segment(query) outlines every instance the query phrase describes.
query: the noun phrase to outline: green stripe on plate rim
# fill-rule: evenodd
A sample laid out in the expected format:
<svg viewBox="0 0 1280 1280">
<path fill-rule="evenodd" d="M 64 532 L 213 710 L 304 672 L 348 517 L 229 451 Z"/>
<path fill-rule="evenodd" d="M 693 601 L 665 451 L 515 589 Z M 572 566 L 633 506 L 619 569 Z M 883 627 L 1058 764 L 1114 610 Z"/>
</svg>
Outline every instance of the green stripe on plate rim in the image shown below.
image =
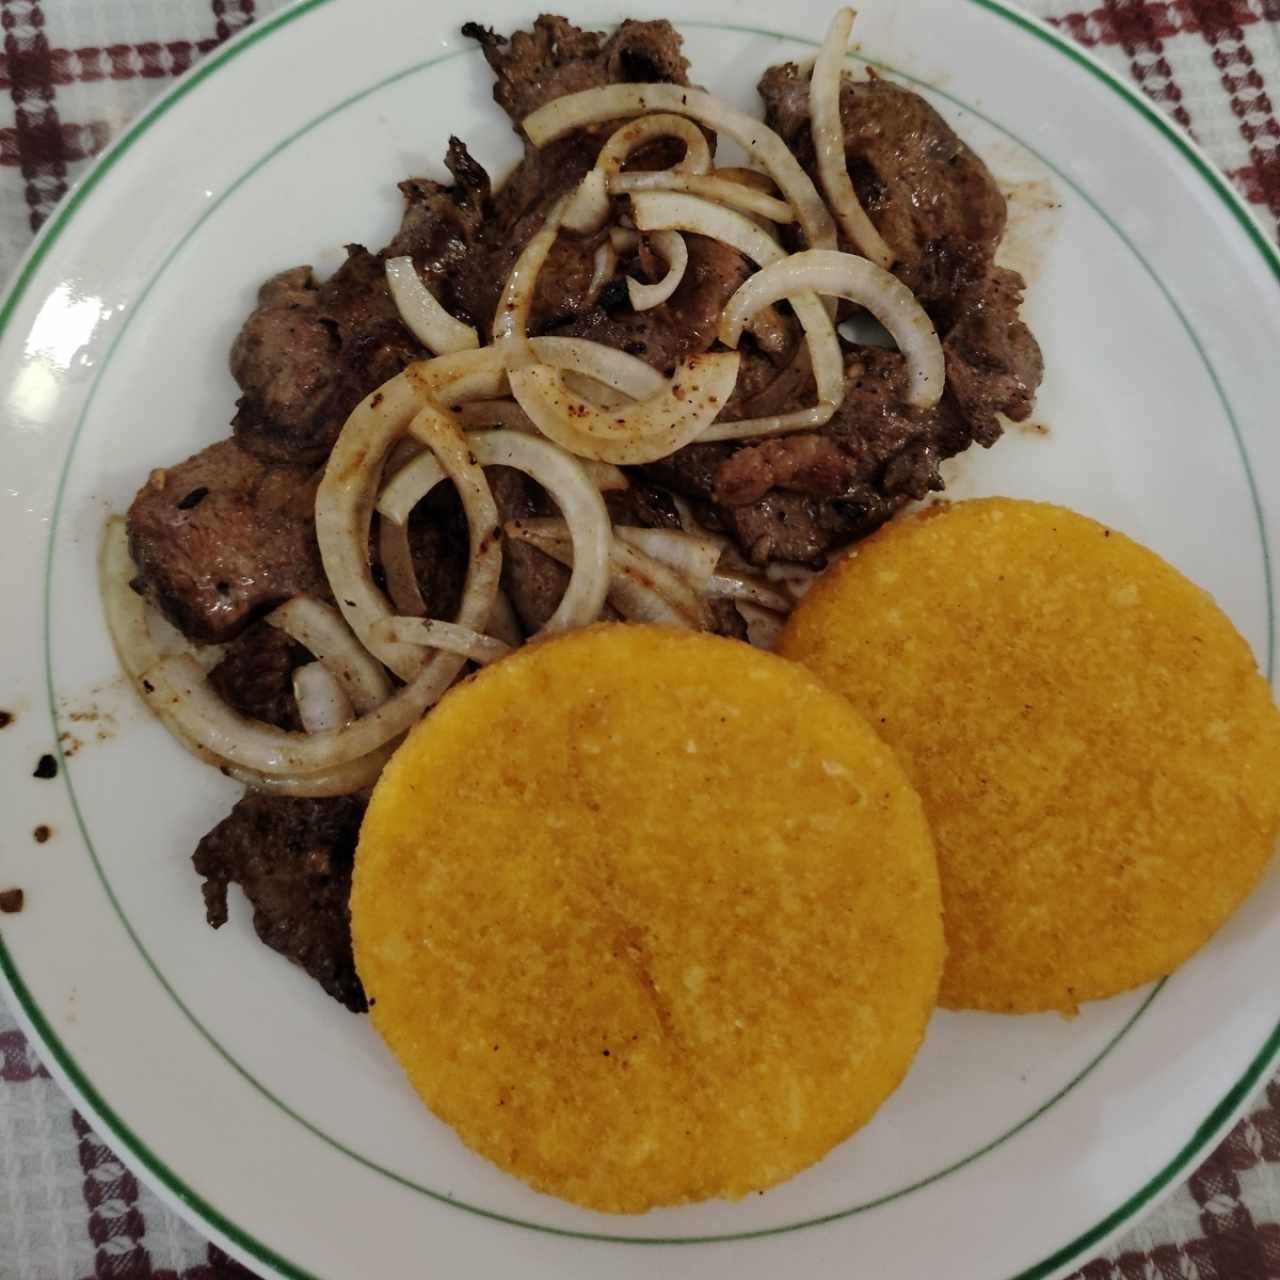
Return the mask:
<svg viewBox="0 0 1280 1280">
<path fill-rule="evenodd" d="M 9 954 L 0 941 L 0 967 L 25 1017 L 61 1078 L 79 1094 L 95 1117 L 155 1180 L 202 1221 L 246 1255 L 298 1280 L 318 1280 L 232 1223 L 187 1186 L 118 1118 L 77 1066 L 25 986 Z M 0 337 L 4 333 L 30 282 L 72 217 L 118 159 L 169 109 L 232 58 L 330 0 L 302 0 L 298 4 L 249 29 L 174 85 L 104 154 L 55 215 L 31 249 L 0 310 Z M 1096 1246 L 1157 1197 L 1226 1126 L 1280 1052 L 1280 1026 L 1276 1027 L 1246 1070 L 1164 1169 L 1106 1218 L 1043 1261 L 1010 1280 L 1042 1280 Z M 1015 25 L 1061 53 L 1111 89 L 1155 126 L 1222 198 L 1245 233 L 1280 281 L 1280 256 L 1237 194 L 1213 165 L 1136 91 L 1043 23 L 1006 8 L 1000 0 L 970 0 L 979 7 Z M 1191 327 L 1161 281 L 1143 259 L 1143 264 L 1170 301 L 1205 363 L 1226 410 L 1248 475 L 1267 568 L 1268 614 L 1268 672 L 1273 667 L 1275 635 L 1269 559 L 1260 500 L 1239 430 L 1225 393 Z M 664 1239 L 593 1235 L 524 1223 L 427 1192 L 443 1202 L 487 1217 L 546 1232 L 633 1244 L 688 1244 L 774 1234 L 847 1217 L 852 1210 L 801 1223 L 754 1232 L 712 1237 Z M 454 52 L 404 70 L 341 103 L 275 147 L 220 197 L 220 202 L 295 137 L 377 89 L 465 51 Z M 951 1168 L 971 1162 L 1034 1120 L 1090 1071 L 1143 1013 L 1160 989 L 1158 985 L 1108 1046 L 1066 1087 L 1009 1133 Z M 733 30 L 814 45 L 814 40 L 759 28 L 697 21 L 683 25 Z M 53 716 L 47 625 L 53 536 L 51 531 L 45 579 L 46 681 Z M 125 927 L 160 982 L 178 1000 L 139 943 L 103 875 L 104 886 Z M 1136 247 L 1089 196 L 1079 192 L 1137 254 Z M 55 500 L 55 526 L 74 443 L 73 437 Z M 94 852 L 72 791 L 70 795 L 88 848 Z M 195 228 L 165 257 L 165 268 Z M 179 1002 L 180 1007 L 208 1039 L 208 1034 Z M 880 1204 L 915 1188 L 909 1188 L 874 1202 Z M 991 126 L 1009 133 L 994 121 L 982 116 Z M 926 1183 L 946 1175 L 951 1169 L 933 1175 Z M 965 110 L 973 109 L 943 94 Z M 155 282 L 154 276 L 138 303 Z"/>
</svg>

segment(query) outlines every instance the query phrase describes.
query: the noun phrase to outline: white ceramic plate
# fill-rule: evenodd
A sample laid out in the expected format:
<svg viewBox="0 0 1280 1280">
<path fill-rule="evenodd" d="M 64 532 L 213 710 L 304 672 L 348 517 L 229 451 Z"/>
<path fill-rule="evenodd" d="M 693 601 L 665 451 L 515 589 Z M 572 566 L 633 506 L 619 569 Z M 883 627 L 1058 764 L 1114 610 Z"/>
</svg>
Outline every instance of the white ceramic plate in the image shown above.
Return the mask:
<svg viewBox="0 0 1280 1280">
<path fill-rule="evenodd" d="M 347 1280 L 374 1275 L 685 1276 L 1050 1277 L 1082 1263 L 1207 1151 L 1278 1056 L 1280 874 L 1273 874 L 1205 952 L 1163 985 L 1086 1009 L 1077 1020 L 938 1014 L 912 1076 L 865 1131 L 812 1170 L 764 1196 L 624 1218 L 601 1217 L 535 1194 L 474 1156 L 418 1105 L 366 1021 L 346 1014 L 299 972 L 255 941 L 243 908 L 220 934 L 207 929 L 189 853 L 237 792 L 173 745 L 120 684 L 95 594 L 95 556 L 104 516 L 123 508 L 150 466 L 182 457 L 225 433 L 235 395 L 225 353 L 262 277 L 301 260 L 332 269 L 347 239 L 383 244 L 399 216 L 398 178 L 437 170 L 450 131 L 499 168 L 516 150 L 479 54 L 457 35 L 461 8 L 412 0 L 306 0 L 227 47 L 176 86 L 106 156 L 48 226 L 0 311 L 1 598 L 0 707 L 18 714 L 1 736 L 0 883 L 26 889 L 27 910 L 2 920 L 0 961 L 11 998 L 57 1076 L 129 1162 L 228 1250 L 269 1275 Z M 993 451 L 961 460 L 953 490 L 1054 498 L 1130 531 L 1215 593 L 1269 670 L 1274 659 L 1273 576 L 1280 516 L 1280 261 L 1224 182 L 1149 106 L 1047 30 L 986 0 L 869 0 L 857 30 L 865 56 L 923 91 L 1012 188 L 1015 215 L 1010 255 L 1031 277 L 1027 311 L 1048 363 L 1036 419 L 1049 433 L 1014 431 Z M 767 64 L 808 54 L 830 15 L 825 3 L 718 0 L 678 13 L 661 0 L 635 11 L 680 19 L 698 79 L 746 107 Z M 496 0 L 465 13 L 508 31 L 537 12 L 521 0 Z M 633 7 L 594 2 L 577 20 L 609 24 Z M 61 757 L 56 781 L 29 777 L 44 751 Z M 43 822 L 55 833 L 43 846 L 30 833 Z"/>
</svg>

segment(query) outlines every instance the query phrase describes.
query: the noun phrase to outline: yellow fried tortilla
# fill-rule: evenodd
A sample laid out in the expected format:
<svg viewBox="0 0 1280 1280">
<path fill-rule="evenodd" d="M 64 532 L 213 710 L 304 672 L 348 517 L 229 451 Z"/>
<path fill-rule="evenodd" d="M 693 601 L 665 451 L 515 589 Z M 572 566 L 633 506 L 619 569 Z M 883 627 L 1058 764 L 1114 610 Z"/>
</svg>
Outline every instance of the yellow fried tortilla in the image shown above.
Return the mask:
<svg viewBox="0 0 1280 1280">
<path fill-rule="evenodd" d="M 1272 855 L 1280 820 L 1280 717 L 1247 645 L 1208 595 L 1151 552 L 1113 530 L 1057 506 L 991 498 L 934 509 L 888 526 L 818 582 L 793 615 L 779 648 L 846 695 L 896 750 L 925 803 L 938 848 L 949 953 L 940 997 L 947 1006 L 1001 1011 L 1074 1010 L 1079 1002 L 1108 996 L 1167 974 L 1205 943 L 1251 891 Z"/>
<path fill-rule="evenodd" d="M 455 689 L 405 741 L 378 782 L 361 832 L 351 901 L 355 955 L 374 1021 L 427 1105 L 477 1151 L 538 1189 L 604 1212 L 628 1212 L 763 1189 L 807 1167 L 866 1122 L 906 1074 L 934 1005 L 944 952 L 935 859 L 919 801 L 889 750 L 847 702 L 797 666 L 728 639 L 645 626 L 601 625 L 524 648 Z"/>
</svg>

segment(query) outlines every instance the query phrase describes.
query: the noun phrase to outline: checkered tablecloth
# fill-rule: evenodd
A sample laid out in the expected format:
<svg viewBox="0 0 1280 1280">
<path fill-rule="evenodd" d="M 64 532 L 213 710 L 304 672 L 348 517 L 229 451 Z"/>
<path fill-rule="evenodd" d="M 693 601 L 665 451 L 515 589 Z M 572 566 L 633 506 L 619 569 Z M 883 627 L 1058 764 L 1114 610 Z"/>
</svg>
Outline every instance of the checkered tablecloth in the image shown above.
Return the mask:
<svg viewBox="0 0 1280 1280">
<path fill-rule="evenodd" d="M 0 94 L 0 279 L 11 271 L 31 237 L 100 149 L 157 91 L 248 22 L 284 6 L 278 0 L 0 0 Z M 0 1004 L 0 1280 L 252 1280 L 251 1276 L 169 1213 L 142 1187 L 60 1093 Z M 1241 189 L 1273 236 L 1280 218 L 1280 120 L 1270 94 L 1280 94 L 1280 0 L 1105 0 L 1094 9 L 1075 10 L 1069 0 L 1027 0 L 1027 8 L 1047 18 L 1133 81 L 1201 143 Z M 1257 1100 L 1248 1116 L 1194 1175 L 1111 1252 L 1082 1269 L 1076 1280 L 1280 1280 L 1280 1083 L 1277 1078 Z"/>
</svg>

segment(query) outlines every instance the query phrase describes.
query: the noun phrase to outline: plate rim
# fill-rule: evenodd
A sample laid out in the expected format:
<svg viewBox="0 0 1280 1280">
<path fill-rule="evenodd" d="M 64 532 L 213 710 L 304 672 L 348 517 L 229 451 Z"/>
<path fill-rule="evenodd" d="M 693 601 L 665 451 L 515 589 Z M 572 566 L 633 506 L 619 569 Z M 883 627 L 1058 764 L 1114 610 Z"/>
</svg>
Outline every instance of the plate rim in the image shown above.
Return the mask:
<svg viewBox="0 0 1280 1280">
<path fill-rule="evenodd" d="M 33 998 L 0 937 L 0 984 L 17 1018 L 59 1084 L 162 1199 L 233 1254 L 295 1280 L 322 1279 L 287 1259 L 227 1218 L 193 1190 L 124 1123 L 94 1087 Z M 22 257 L 0 302 L 0 342 L 33 278 L 80 207 L 112 167 L 180 100 L 242 52 L 334 0 L 298 0 L 241 32 L 180 78 L 145 108 L 84 173 Z M 1171 1189 L 1196 1158 L 1229 1129 L 1248 1102 L 1259 1082 L 1280 1060 L 1280 1027 L 1278 1023 L 1242 1074 L 1167 1164 L 1097 1224 L 1009 1280 L 1045 1280 L 1100 1247 Z M 1008 0 L 968 0 L 972 4 L 1007 21 L 1084 69 L 1154 126 L 1217 195 L 1280 283 L 1280 253 L 1241 195 L 1195 142 L 1183 134 L 1141 92 L 1045 21 L 1014 8 Z M 618 1242 L 645 1245 L 672 1243 L 632 1237 Z"/>
</svg>

